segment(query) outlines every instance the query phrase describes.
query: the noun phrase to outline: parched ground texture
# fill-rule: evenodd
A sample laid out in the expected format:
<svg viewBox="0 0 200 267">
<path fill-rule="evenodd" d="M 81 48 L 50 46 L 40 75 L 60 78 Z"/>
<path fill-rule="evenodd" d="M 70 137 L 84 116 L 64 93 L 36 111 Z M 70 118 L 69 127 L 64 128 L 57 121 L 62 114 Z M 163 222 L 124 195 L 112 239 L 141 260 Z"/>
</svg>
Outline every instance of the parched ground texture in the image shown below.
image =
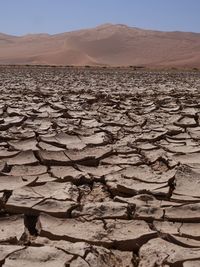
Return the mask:
<svg viewBox="0 0 200 267">
<path fill-rule="evenodd" d="M 27 67 L 0 67 L 0 266 L 7 267 L 39 266 L 97 267 L 160 267 L 200 267 L 200 76 L 198 72 L 136 71 L 129 69 L 122 69 Z"/>
</svg>

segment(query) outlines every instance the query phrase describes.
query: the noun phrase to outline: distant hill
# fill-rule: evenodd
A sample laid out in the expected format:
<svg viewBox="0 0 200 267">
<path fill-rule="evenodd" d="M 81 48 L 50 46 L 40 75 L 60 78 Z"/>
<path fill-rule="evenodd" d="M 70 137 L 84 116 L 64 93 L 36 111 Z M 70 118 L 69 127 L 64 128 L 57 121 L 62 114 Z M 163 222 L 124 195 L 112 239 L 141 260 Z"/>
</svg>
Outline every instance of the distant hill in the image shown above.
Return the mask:
<svg viewBox="0 0 200 267">
<path fill-rule="evenodd" d="M 141 29 L 119 24 L 115 25 L 111 24 L 105 24 L 95 28 L 76 31 L 53 35 L 43 34 L 32 34 L 19 37 L 0 33 L 0 64 L 36 64 L 59 65 L 100 65 L 127 66 L 131 65 L 136 66 L 161 67 L 200 67 L 200 33 L 180 32 L 165 32 Z"/>
</svg>

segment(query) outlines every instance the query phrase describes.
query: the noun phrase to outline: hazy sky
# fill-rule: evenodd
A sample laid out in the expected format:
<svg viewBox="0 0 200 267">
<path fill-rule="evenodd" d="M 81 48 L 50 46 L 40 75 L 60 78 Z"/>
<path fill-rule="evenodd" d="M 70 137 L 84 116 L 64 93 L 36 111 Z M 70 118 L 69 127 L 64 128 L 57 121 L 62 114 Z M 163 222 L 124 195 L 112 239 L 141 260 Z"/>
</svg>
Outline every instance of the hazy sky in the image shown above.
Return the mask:
<svg viewBox="0 0 200 267">
<path fill-rule="evenodd" d="M 178 30 L 183 31 L 189 31 L 200 32 L 200 0 L 0 0 L 0 32 L 11 34 L 20 35 L 30 33 L 37 33 L 46 32 L 50 34 L 97 26 L 104 23 L 119 23 L 137 27 L 170 31 Z"/>
</svg>

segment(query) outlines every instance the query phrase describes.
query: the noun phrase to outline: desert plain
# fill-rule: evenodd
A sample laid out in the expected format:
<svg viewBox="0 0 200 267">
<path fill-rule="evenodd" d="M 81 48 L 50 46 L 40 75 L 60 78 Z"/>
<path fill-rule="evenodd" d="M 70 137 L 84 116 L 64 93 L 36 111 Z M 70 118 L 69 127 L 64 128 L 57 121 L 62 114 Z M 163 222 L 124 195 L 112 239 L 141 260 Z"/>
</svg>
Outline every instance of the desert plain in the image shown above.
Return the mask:
<svg viewBox="0 0 200 267">
<path fill-rule="evenodd" d="M 200 266 L 200 77 L 199 71 L 155 70 L 136 70 L 132 68 L 96 68 L 28 66 L 1 66 L 0 71 L 0 237 L 0 266 L 7 267 L 37 266 L 59 267 L 63 266 L 74 267 L 193 267 Z"/>
</svg>

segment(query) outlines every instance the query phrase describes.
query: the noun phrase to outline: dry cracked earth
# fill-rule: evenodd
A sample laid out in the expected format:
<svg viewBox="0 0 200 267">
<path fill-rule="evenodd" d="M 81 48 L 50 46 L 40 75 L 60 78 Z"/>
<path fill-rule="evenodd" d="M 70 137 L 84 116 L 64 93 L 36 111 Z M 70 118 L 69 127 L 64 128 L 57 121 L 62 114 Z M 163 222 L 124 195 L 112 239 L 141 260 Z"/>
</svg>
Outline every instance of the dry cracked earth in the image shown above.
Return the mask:
<svg viewBox="0 0 200 267">
<path fill-rule="evenodd" d="M 129 69 L 64 68 L 39 67 L 0 67 L 0 232 L 0 266 L 7 267 L 37 266 L 100 267 L 196 267 L 200 265 L 200 77 L 198 72 L 166 72 L 136 71 Z"/>
</svg>

